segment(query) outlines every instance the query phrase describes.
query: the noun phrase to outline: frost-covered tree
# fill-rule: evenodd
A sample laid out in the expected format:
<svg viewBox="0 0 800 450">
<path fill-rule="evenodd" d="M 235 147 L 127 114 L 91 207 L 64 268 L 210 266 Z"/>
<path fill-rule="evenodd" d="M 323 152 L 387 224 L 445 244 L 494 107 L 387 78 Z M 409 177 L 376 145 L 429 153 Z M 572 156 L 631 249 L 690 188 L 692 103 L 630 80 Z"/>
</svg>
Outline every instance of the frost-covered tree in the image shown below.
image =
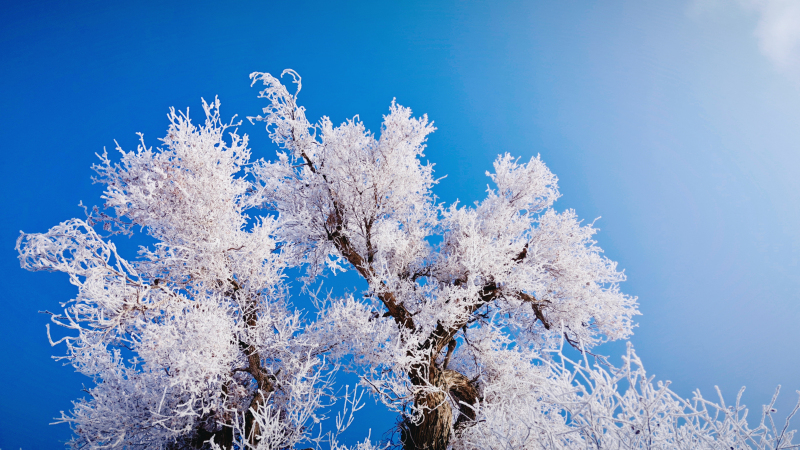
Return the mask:
<svg viewBox="0 0 800 450">
<path fill-rule="evenodd" d="M 71 219 L 42 234 L 22 234 L 17 243 L 23 268 L 66 272 L 78 290 L 77 298 L 63 304 L 65 312 L 51 316 L 53 322 L 71 330 L 60 342 L 66 343 L 67 359 L 78 371 L 96 380 L 89 399 L 77 402 L 72 413 L 61 418 L 75 429 L 74 448 L 198 448 L 211 439 L 224 448 L 269 441 L 270 448 L 287 448 L 307 438 L 307 428 L 330 393 L 332 367 L 325 364 L 321 343 L 304 335 L 299 313 L 288 306 L 281 273 L 289 263 L 275 240 L 277 221 L 267 216 L 249 217 L 248 212 L 264 204 L 263 191 L 250 173 L 248 141 L 220 121 L 219 102 L 204 105 L 206 120 L 200 127 L 173 110 L 163 148 L 154 151 L 142 143 L 136 151 L 121 151 L 121 162 L 113 163 L 104 152 L 95 168 L 98 182 L 105 183 L 105 206 L 116 211 L 113 218 L 96 209 L 87 220 Z M 92 226 L 97 224 L 114 233 L 131 233 L 137 227 L 157 241 L 141 251 L 135 263 L 120 256 L 114 244 L 100 235 Z"/>
<path fill-rule="evenodd" d="M 359 121 L 353 119 L 335 128 L 326 116 L 318 124 L 310 124 L 294 96 L 270 74 L 253 74 L 253 79 L 267 85 L 260 95 L 269 102 L 262 115 L 251 119 L 265 122 L 272 140 L 284 149 L 276 162 L 258 164 L 252 169 L 262 184 L 266 206 L 277 212 L 276 239 L 292 244 L 290 260 L 305 267 L 308 281 L 325 270 L 353 267 L 370 286 L 362 302 L 351 299 L 331 301 L 313 328 L 319 339 L 342 343 L 329 351 L 335 359 L 355 357 L 354 363 L 364 369 L 364 379 L 389 406 L 405 414 L 402 437 L 407 448 L 446 449 L 454 430 L 475 420 L 475 406 L 481 395 L 481 388 L 514 371 L 537 370 L 529 363 L 533 354 L 564 338 L 588 347 L 604 340 L 629 337 L 637 311 L 635 299 L 620 293 L 617 284 L 625 278 L 594 243 L 594 228 L 582 224 L 573 211 L 557 213 L 550 207 L 559 195 L 555 177 L 538 157 L 523 164 L 507 154 L 496 159 L 486 199 L 471 207 L 437 204 L 431 189 L 435 183 L 431 165 L 421 163 L 426 138 L 434 129 L 425 116 L 413 119 L 410 109 L 392 103 L 377 139 Z M 507 364 L 510 355 L 519 356 L 516 366 Z M 512 341 L 517 350 L 507 348 Z"/>
<path fill-rule="evenodd" d="M 104 154 L 95 169 L 106 187 L 104 199 L 113 216 L 95 208 L 86 220 L 71 219 L 42 234 L 22 234 L 17 245 L 25 269 L 66 271 L 79 292 L 52 321 L 69 329 L 66 359 L 96 382 L 89 400 L 78 401 L 72 412 L 61 417 L 75 429 L 74 448 L 226 448 L 279 449 L 311 445 L 341 448 L 334 437 L 351 422 L 340 416 L 333 431 L 310 433 L 333 401 L 333 372 L 342 365 L 359 374 L 363 385 L 400 416 L 398 444 L 406 449 L 715 448 L 795 448 L 789 428 L 771 426 L 772 407 L 765 409 L 760 426 L 749 428 L 744 407 L 709 402 L 698 394 L 689 402 L 647 376 L 631 349 L 622 368 L 590 364 L 585 352 L 601 342 L 630 337 L 637 301 L 618 290 L 624 276 L 592 240 L 597 229 L 580 221 L 574 211 L 557 212 L 552 206 L 558 196 L 557 179 L 538 157 L 525 162 L 506 154 L 496 159 L 485 199 L 470 206 L 437 204 L 432 166 L 421 161 L 432 123 L 393 102 L 377 137 L 355 118 L 335 127 L 327 116 L 312 124 L 297 101 L 301 86 L 298 74 L 287 70 L 296 86 L 294 95 L 269 73 L 255 73 L 250 78 L 263 84 L 264 112 L 250 121 L 262 121 L 279 150 L 276 161 L 251 160 L 247 140 L 220 119 L 218 102 L 205 106 L 206 123 L 198 128 L 184 115 L 170 112 L 170 126 L 161 149 L 122 150 L 119 164 Z M 316 297 L 318 278 L 353 269 L 368 287 L 360 295 Z M 100 227 L 113 234 L 141 230 L 156 240 L 133 261 L 122 259 L 112 242 L 94 229 Z M 286 270 L 299 273 L 304 295 L 313 297 L 317 315 L 308 320 L 287 296 Z M 565 343 L 583 351 L 584 359 L 573 362 L 560 351 Z M 358 407 L 355 396 L 346 397 L 350 416 Z M 374 448 L 367 440 L 358 449 Z"/>
</svg>

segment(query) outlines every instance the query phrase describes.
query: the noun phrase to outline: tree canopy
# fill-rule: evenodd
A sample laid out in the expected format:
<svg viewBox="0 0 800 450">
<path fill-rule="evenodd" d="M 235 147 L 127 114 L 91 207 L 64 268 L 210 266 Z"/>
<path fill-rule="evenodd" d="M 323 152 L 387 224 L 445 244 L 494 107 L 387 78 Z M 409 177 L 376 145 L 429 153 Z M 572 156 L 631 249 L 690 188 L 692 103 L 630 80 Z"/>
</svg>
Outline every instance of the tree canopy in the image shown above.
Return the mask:
<svg viewBox="0 0 800 450">
<path fill-rule="evenodd" d="M 358 373 L 363 388 L 400 416 L 395 444 L 407 449 L 594 448 L 795 448 L 792 430 L 772 424 L 773 406 L 765 407 L 760 425 L 750 428 L 745 407 L 708 401 L 698 393 L 687 401 L 647 375 L 630 345 L 622 367 L 613 367 L 588 353 L 598 343 L 630 337 L 638 301 L 618 288 L 625 276 L 592 240 L 597 230 L 569 210 L 558 212 L 553 206 L 559 195 L 556 177 L 538 157 L 525 162 L 506 153 L 496 158 L 485 199 L 472 205 L 437 203 L 433 165 L 423 160 L 427 136 L 435 130 L 431 121 L 392 101 L 377 137 L 356 117 L 335 127 L 328 117 L 311 124 L 298 100 L 302 79 L 289 69 L 294 94 L 269 73 L 253 73 L 250 78 L 263 86 L 264 112 L 248 120 L 263 123 L 278 151 L 276 160 L 252 159 L 246 135 L 238 135 L 238 123 L 222 121 L 219 101 L 204 103 L 205 123 L 196 126 L 187 115 L 171 109 L 169 126 L 160 148 L 119 149 L 119 162 L 103 153 L 94 168 L 105 187 L 103 208 L 89 210 L 85 219 L 70 219 L 41 234 L 22 234 L 16 244 L 24 269 L 66 272 L 79 291 L 51 321 L 68 329 L 64 359 L 96 383 L 61 419 L 74 429 L 73 448 L 219 448 L 226 449 L 343 448 L 336 438 L 358 415 L 360 393 L 348 390 L 334 429 L 324 430 L 320 421 L 336 402 L 334 373 L 342 367 Z M 320 296 L 314 288 L 319 278 L 353 269 L 367 284 L 365 292 L 342 297 Z M 113 236 L 140 232 L 156 240 L 133 260 L 117 254 Z M 298 282 L 317 309 L 310 316 L 295 305 L 287 286 Z M 563 353 L 564 345 L 578 349 L 583 357 L 572 360 Z M 382 448 L 366 439 L 357 449 Z M 286 273 L 302 273 L 295 281 Z"/>
</svg>

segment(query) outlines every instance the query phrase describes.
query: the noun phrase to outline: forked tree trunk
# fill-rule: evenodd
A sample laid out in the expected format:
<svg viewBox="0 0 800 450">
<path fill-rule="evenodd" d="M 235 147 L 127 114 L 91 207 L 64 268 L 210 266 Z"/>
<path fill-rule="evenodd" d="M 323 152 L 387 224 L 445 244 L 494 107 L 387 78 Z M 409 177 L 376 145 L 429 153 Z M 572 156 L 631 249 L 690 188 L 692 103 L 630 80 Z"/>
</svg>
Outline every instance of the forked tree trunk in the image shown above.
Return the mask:
<svg viewBox="0 0 800 450">
<path fill-rule="evenodd" d="M 417 424 L 408 421 L 404 423 L 401 435 L 404 450 L 446 450 L 452 436 L 453 430 L 475 418 L 474 410 L 468 406 L 476 403 L 478 399 L 478 392 L 473 383 L 463 375 L 453 370 L 441 370 L 435 367 L 430 370 L 430 384 L 443 389 L 439 392 L 420 395 L 415 401 L 415 406 L 425 408 L 421 422 Z M 451 401 L 456 403 L 458 407 L 454 412 Z M 453 421 L 455 414 L 455 424 Z"/>
</svg>

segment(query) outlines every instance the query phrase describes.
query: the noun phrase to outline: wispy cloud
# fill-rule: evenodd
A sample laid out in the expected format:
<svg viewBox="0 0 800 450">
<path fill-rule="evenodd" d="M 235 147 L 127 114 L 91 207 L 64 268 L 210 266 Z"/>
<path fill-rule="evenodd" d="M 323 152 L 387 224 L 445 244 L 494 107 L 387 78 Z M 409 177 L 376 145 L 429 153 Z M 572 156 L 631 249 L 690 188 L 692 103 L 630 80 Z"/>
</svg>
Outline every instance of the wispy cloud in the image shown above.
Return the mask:
<svg viewBox="0 0 800 450">
<path fill-rule="evenodd" d="M 800 0 L 694 0 L 691 9 L 694 14 L 713 14 L 718 8 L 735 7 L 758 16 L 758 21 L 753 34 L 758 39 L 760 51 L 780 70 L 795 75 L 800 75 Z"/>
<path fill-rule="evenodd" d="M 754 33 L 759 40 L 759 45 L 762 53 L 770 59 L 778 68 L 794 72 L 800 69 L 800 0 L 742 0 L 741 2 L 745 8 L 756 11 L 760 17 Z"/>
</svg>

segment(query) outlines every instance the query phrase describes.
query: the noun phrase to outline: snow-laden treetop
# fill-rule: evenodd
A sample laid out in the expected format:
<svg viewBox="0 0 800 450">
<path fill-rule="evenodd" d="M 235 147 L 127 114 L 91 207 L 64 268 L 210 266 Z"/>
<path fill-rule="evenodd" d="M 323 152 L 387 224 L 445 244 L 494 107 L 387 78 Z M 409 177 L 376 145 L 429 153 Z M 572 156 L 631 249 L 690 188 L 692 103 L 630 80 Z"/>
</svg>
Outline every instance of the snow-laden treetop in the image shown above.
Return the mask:
<svg viewBox="0 0 800 450">
<path fill-rule="evenodd" d="M 246 136 L 238 135 L 238 123 L 221 121 L 218 101 L 203 104 L 206 120 L 201 126 L 171 109 L 169 128 L 160 148 L 121 149 L 118 163 L 103 152 L 96 169 L 108 213 L 95 207 L 86 220 L 71 219 L 42 234 L 22 234 L 17 244 L 23 268 L 66 272 L 79 292 L 52 321 L 68 329 L 65 359 L 97 383 L 63 420 L 74 428 L 73 448 L 289 448 L 305 443 L 340 448 L 335 437 L 350 424 L 360 396 L 349 391 L 335 430 L 320 429 L 327 408 L 337 400 L 332 372 L 343 366 L 358 373 L 370 392 L 400 414 L 399 441 L 406 449 L 491 448 L 650 448 L 714 448 L 717 443 L 756 444 L 780 435 L 763 427 L 750 431 L 739 413 L 697 398 L 691 405 L 661 385 L 653 386 L 632 352 L 621 370 L 570 362 L 559 351 L 564 342 L 582 350 L 631 335 L 638 303 L 618 289 L 625 276 L 592 240 L 596 230 L 570 210 L 559 212 L 552 206 L 559 196 L 556 177 L 537 156 L 525 162 L 506 153 L 495 160 L 485 199 L 470 206 L 436 203 L 433 165 L 423 161 L 427 136 L 435 130 L 432 123 L 393 101 L 376 137 L 356 117 L 335 127 L 327 116 L 312 124 L 297 101 L 301 86 L 298 74 L 286 70 L 296 86 L 294 95 L 269 73 L 252 73 L 253 83 L 263 83 L 266 108 L 250 122 L 262 121 L 278 149 L 277 160 L 252 159 Z M 360 296 L 318 298 L 313 288 L 320 278 L 354 269 L 369 285 Z M 120 256 L 110 237 L 140 231 L 156 240 L 133 261 Z M 288 296 L 288 284 L 299 282 L 318 308 L 315 316 L 303 315 Z M 727 412 L 722 423 L 708 416 L 706 404 Z M 287 280 L 286 269 L 302 270 L 300 280 Z M 626 380 L 630 388 L 619 392 L 616 383 Z M 357 448 L 373 448 L 367 440 Z"/>
</svg>

